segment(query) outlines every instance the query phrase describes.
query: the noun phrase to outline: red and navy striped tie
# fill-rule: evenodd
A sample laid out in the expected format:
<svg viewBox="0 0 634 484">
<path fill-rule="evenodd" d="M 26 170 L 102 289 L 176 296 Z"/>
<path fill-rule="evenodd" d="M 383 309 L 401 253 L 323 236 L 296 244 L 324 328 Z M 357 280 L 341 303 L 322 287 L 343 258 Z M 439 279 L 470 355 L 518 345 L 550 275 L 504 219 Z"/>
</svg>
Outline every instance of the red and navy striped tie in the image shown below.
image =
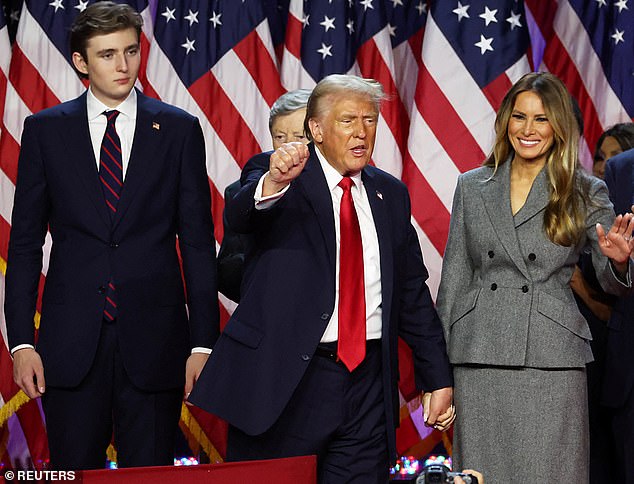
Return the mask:
<svg viewBox="0 0 634 484">
<path fill-rule="evenodd" d="M 99 175 L 106 204 L 111 217 L 111 221 L 114 220 L 123 183 L 122 154 L 120 140 L 115 127 L 115 123 L 120 112 L 116 110 L 103 112 L 107 119 L 107 127 L 101 144 L 100 155 Z M 114 320 L 117 316 L 117 308 L 115 286 L 112 280 L 108 284 L 106 291 L 106 301 L 104 309 L 104 318 L 109 321 Z"/>
</svg>

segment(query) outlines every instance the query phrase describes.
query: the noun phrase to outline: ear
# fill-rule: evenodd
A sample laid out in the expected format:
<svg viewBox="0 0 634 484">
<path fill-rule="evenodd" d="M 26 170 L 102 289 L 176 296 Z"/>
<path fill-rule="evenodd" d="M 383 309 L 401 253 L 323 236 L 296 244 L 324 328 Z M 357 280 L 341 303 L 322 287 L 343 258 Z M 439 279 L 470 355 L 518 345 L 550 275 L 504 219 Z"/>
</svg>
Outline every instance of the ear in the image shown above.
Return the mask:
<svg viewBox="0 0 634 484">
<path fill-rule="evenodd" d="M 81 73 L 85 75 L 88 75 L 88 69 L 87 64 L 82 55 L 78 52 L 73 52 L 72 55 L 72 60 L 73 64 L 77 70 Z"/>
<path fill-rule="evenodd" d="M 308 122 L 310 130 L 313 140 L 317 143 L 323 143 L 323 136 L 321 124 L 319 121 L 314 118 L 310 118 Z"/>
</svg>

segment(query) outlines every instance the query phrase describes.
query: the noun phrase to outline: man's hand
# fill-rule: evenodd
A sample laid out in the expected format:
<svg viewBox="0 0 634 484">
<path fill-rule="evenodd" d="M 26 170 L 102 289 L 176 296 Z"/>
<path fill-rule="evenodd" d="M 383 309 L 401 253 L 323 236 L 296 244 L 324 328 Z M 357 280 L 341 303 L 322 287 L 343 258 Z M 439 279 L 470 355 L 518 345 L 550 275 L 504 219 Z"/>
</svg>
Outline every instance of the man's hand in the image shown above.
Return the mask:
<svg viewBox="0 0 634 484">
<path fill-rule="evenodd" d="M 269 171 L 264 180 L 262 192 L 262 196 L 269 196 L 279 192 L 284 188 L 301 173 L 309 156 L 309 152 L 307 146 L 300 142 L 291 142 L 284 144 L 274 151 L 270 158 Z"/>
<path fill-rule="evenodd" d="M 205 353 L 192 353 L 188 358 L 186 364 L 185 391 L 185 400 L 187 400 L 192 389 L 208 359 L 209 355 Z M 187 406 L 192 404 L 186 402 Z"/>
<path fill-rule="evenodd" d="M 427 426 L 432 426 L 439 431 L 447 431 L 455 419 L 455 408 L 452 403 L 453 397 L 453 387 L 445 387 L 431 392 L 423 393 L 424 420 Z"/>
<path fill-rule="evenodd" d="M 45 382 L 43 366 L 40 356 L 33 348 L 24 348 L 17 351 L 13 354 L 13 375 L 15 383 L 32 399 L 40 397 L 45 391 Z"/>
</svg>

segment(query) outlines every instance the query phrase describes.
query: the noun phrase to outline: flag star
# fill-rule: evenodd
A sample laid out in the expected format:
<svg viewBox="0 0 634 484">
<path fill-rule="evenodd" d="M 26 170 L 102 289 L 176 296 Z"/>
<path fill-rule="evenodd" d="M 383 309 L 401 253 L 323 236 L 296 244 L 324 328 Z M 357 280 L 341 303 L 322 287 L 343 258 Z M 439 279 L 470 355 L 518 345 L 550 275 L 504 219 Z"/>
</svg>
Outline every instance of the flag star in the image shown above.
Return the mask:
<svg viewBox="0 0 634 484">
<path fill-rule="evenodd" d="M 617 30 L 619 29 L 615 29 L 615 33 L 611 35 L 611 38 L 613 38 L 615 42 L 615 45 L 618 45 L 619 42 L 624 42 L 624 30 L 622 31 Z"/>
<path fill-rule="evenodd" d="M 491 46 L 493 39 L 492 37 L 487 39 L 481 33 L 480 40 L 480 41 L 474 44 L 475 46 L 479 47 L 481 51 L 481 56 L 482 54 L 483 56 L 486 51 L 491 51 L 495 50 Z"/>
<path fill-rule="evenodd" d="M 212 13 L 212 17 L 208 20 L 213 23 L 214 28 L 216 28 L 220 25 L 222 25 L 220 18 L 222 14 L 223 13 L 216 13 L 214 10 Z"/>
<path fill-rule="evenodd" d="M 190 40 L 187 36 L 186 38 L 186 42 L 183 44 L 181 44 L 181 47 L 185 48 L 187 52 L 186 51 L 186 55 L 190 53 L 190 51 L 194 51 L 196 50 L 194 46 L 195 40 Z"/>
<path fill-rule="evenodd" d="M 595 0 L 597 3 L 599 8 L 603 6 L 607 6 L 606 0 Z"/>
<path fill-rule="evenodd" d="M 415 9 L 418 10 L 420 16 L 427 11 L 427 5 L 425 4 L 423 4 L 422 0 L 416 5 Z"/>
<path fill-rule="evenodd" d="M 497 20 L 495 16 L 498 10 L 497 9 L 493 10 L 490 10 L 487 5 L 486 7 L 485 5 L 485 12 L 479 15 L 479 17 L 485 20 L 485 25 L 487 26 L 492 22 L 498 23 L 497 22 Z"/>
<path fill-rule="evenodd" d="M 309 22 L 310 13 L 309 15 L 308 13 L 302 20 L 303 27 L 306 27 L 310 25 Z"/>
<path fill-rule="evenodd" d="M 511 16 L 505 20 L 510 23 L 511 27 L 511 30 L 514 30 L 515 27 L 522 27 L 522 25 L 520 21 L 521 14 L 517 14 L 513 12 L 511 12 Z"/>
<path fill-rule="evenodd" d="M 88 0 L 79 0 L 79 2 L 74 8 L 82 12 L 87 8 L 88 4 Z"/>
<path fill-rule="evenodd" d="M 458 19 L 459 23 L 463 18 L 470 18 L 470 17 L 467 11 L 470 7 L 470 5 L 462 5 L 461 2 L 458 2 L 458 7 L 452 11 L 454 13 L 458 15 Z"/>
<path fill-rule="evenodd" d="M 175 16 L 174 14 L 176 9 L 170 9 L 170 8 L 166 6 L 166 8 L 165 12 L 161 13 L 161 16 L 164 16 L 166 19 L 166 23 L 169 23 L 170 20 L 175 20 Z"/>
<path fill-rule="evenodd" d="M 402 0 L 391 0 L 393 4 L 393 8 L 396 8 L 398 5 L 403 6 Z"/>
<path fill-rule="evenodd" d="M 396 31 L 397 27 L 395 26 L 393 26 L 389 23 L 387 23 L 387 26 L 388 32 L 391 37 L 395 37 L 396 35 Z"/>
<path fill-rule="evenodd" d="M 14 22 L 18 22 L 20 17 L 20 11 L 19 9 L 15 9 L 10 13 L 9 18 Z"/>
<path fill-rule="evenodd" d="M 322 47 L 316 51 L 322 55 L 322 60 L 323 60 L 328 56 L 332 56 L 331 50 L 332 48 L 332 44 L 327 46 L 323 43 L 322 42 L 321 46 Z"/>
<path fill-rule="evenodd" d="M 190 27 L 194 24 L 192 23 L 199 23 L 197 16 L 198 16 L 198 11 L 194 12 L 192 12 L 192 10 L 187 11 L 189 12 L 187 16 L 184 17 L 185 20 L 189 21 Z"/>
<path fill-rule="evenodd" d="M 619 13 L 621 13 L 623 9 L 627 10 L 628 9 L 627 2 L 629 0 L 620 0 L 614 3 L 614 5 L 619 9 Z"/>
<path fill-rule="evenodd" d="M 55 12 L 57 12 L 58 9 L 65 9 L 65 7 L 63 5 L 63 0 L 53 0 L 50 4 L 49 2 L 49 6 L 53 6 L 55 8 Z"/>
<path fill-rule="evenodd" d="M 373 0 L 361 0 L 360 4 L 364 6 L 364 12 L 367 11 L 368 8 L 373 9 L 374 9 L 373 5 L 372 4 Z"/>
<path fill-rule="evenodd" d="M 354 22 L 351 18 L 346 25 L 347 30 L 348 28 L 349 34 L 352 34 L 354 31 Z"/>
<path fill-rule="evenodd" d="M 328 32 L 330 28 L 335 29 L 334 20 L 335 22 L 335 17 L 331 18 L 328 18 L 325 14 L 324 16 L 324 20 L 318 25 L 320 25 L 324 26 L 325 32 Z"/>
<path fill-rule="evenodd" d="M 349 6 L 350 7 L 354 6 L 353 5 L 353 0 L 348 0 Z"/>
</svg>

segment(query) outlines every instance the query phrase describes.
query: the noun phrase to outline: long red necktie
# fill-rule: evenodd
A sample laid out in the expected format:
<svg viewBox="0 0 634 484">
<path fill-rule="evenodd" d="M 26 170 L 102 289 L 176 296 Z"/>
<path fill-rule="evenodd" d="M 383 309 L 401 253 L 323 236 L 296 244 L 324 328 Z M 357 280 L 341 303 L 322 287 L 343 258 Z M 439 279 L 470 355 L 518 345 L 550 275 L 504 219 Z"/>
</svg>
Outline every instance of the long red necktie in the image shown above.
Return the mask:
<svg viewBox="0 0 634 484">
<path fill-rule="evenodd" d="M 353 182 L 350 177 L 344 177 L 338 185 L 343 189 L 343 194 L 340 207 L 340 260 L 339 283 L 338 336 L 338 357 L 351 372 L 364 360 L 366 348 L 366 312 L 364 282 L 363 247 L 359 224 L 352 197 L 351 189 Z"/>
<path fill-rule="evenodd" d="M 122 156 L 120 139 L 115 128 L 115 123 L 120 112 L 116 110 L 103 112 L 107 119 L 107 127 L 101 144 L 100 155 L 99 177 L 102 185 L 102 189 L 107 206 L 112 220 L 114 220 L 123 183 Z M 106 289 L 106 301 L 103 313 L 105 319 L 112 322 L 117 316 L 118 312 L 117 307 L 115 286 L 113 281 L 110 280 Z"/>
</svg>

